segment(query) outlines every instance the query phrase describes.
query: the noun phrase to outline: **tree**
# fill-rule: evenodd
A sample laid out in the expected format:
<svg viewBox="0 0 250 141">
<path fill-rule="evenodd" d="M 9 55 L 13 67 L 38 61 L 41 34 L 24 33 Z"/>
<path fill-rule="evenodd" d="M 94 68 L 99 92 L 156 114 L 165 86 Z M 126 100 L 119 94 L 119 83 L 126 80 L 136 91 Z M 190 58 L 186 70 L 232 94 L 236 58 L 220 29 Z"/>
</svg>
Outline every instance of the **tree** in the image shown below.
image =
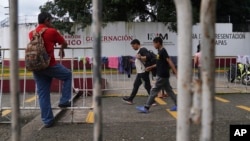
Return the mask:
<svg viewBox="0 0 250 141">
<path fill-rule="evenodd" d="M 55 0 L 54 2 L 50 1 L 46 2 L 45 5 L 41 6 L 40 5 L 40 10 L 50 12 L 55 18 L 54 22 L 53 23 L 55 27 L 56 27 L 60 30 L 65 32 L 72 33 L 71 29 L 74 24 L 80 24 L 83 28 L 91 23 L 91 6 L 92 8 L 91 0 L 74 0 L 74 2 L 73 2 L 70 0 Z M 71 19 L 74 22 L 70 22 Z"/>
<path fill-rule="evenodd" d="M 177 31 L 176 18 L 176 9 L 174 4 L 174 0 L 110 0 L 103 0 L 103 11 L 102 15 L 104 23 L 105 22 L 123 21 L 128 22 L 163 22 L 169 25 L 169 29 L 172 31 Z M 40 6 L 41 11 L 47 11 L 53 14 L 53 15 L 58 20 L 55 20 L 54 25 L 60 30 L 71 33 L 71 28 L 76 24 L 81 25 L 81 29 L 91 24 L 92 6 L 92 0 L 55 0 L 54 2 L 48 1 L 44 5 Z M 232 0 L 219 0 L 217 6 L 217 22 L 229 22 L 229 15 L 230 17 L 230 21 L 234 24 L 244 24 L 248 22 L 250 18 L 250 0 L 242 0 L 238 1 Z M 191 0 L 192 4 L 193 16 L 193 24 L 200 22 L 199 16 L 200 17 L 199 11 L 200 11 L 201 0 Z"/>
<path fill-rule="evenodd" d="M 233 30 L 236 31 L 245 31 L 250 29 L 248 29 L 248 25 L 250 21 L 250 0 L 242 0 L 238 1 L 232 0 L 219 0 L 217 4 L 217 19 L 216 21 L 220 23 L 226 23 L 230 22 L 233 23 Z"/>
<path fill-rule="evenodd" d="M 169 23 L 171 22 L 176 23 L 176 15 L 175 8 L 173 0 L 167 1 L 167 3 L 163 0 L 103 0 L 103 13 L 102 17 L 104 22 L 124 21 L 129 22 L 155 22 L 159 21 Z M 44 5 L 40 6 L 40 10 L 50 12 L 56 19 L 54 22 L 54 26 L 58 28 L 59 30 L 71 33 L 71 29 L 74 24 L 64 19 L 69 19 L 75 23 L 82 26 L 82 28 L 86 27 L 86 26 L 91 24 L 91 20 L 92 8 L 91 0 L 74 0 L 74 2 L 71 0 L 55 0 L 54 2 L 48 1 Z M 175 24 L 172 25 L 174 31 Z M 167 11 L 164 10 L 167 9 Z"/>
</svg>

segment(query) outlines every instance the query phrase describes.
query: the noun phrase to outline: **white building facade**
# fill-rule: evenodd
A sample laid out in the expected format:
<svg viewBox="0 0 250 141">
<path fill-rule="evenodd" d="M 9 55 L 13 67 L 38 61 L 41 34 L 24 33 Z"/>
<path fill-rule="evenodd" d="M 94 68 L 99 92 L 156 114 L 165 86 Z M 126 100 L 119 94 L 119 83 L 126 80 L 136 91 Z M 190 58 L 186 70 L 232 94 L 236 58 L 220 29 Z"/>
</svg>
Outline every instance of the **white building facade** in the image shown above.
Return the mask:
<svg viewBox="0 0 250 141">
<path fill-rule="evenodd" d="M 178 34 L 173 32 L 169 32 L 167 25 L 163 23 L 134 23 L 118 22 L 103 24 L 102 37 L 102 56 L 111 56 L 134 55 L 135 51 L 131 48 L 130 43 L 135 38 L 141 41 L 142 46 L 146 47 L 151 50 L 156 51 L 153 47 L 152 41 L 154 37 L 159 36 L 163 39 L 164 45 L 168 51 L 171 56 L 177 56 L 177 38 Z M 216 24 L 216 56 L 229 56 L 246 55 L 250 55 L 250 33 L 242 32 L 232 32 L 232 24 L 229 23 L 225 24 Z M 91 27 L 89 26 L 82 30 L 82 29 L 75 28 L 75 34 L 73 35 L 63 34 L 70 47 L 75 47 L 79 48 L 92 47 L 93 41 L 91 31 Z M 25 48 L 29 41 L 28 36 L 29 31 L 33 30 L 37 24 L 23 24 L 19 26 L 19 48 Z M 0 44 L 1 48 L 9 48 L 9 27 L 0 27 Z M 198 24 L 193 26 L 193 54 L 196 50 L 196 47 L 199 43 L 201 39 L 200 32 L 200 27 Z M 92 56 L 92 50 L 86 50 L 80 51 L 79 49 L 74 51 L 73 57 Z M 66 53 L 66 58 L 72 58 L 72 53 L 69 49 Z M 20 51 L 19 55 L 20 59 L 24 57 L 24 51 Z M 5 53 L 5 57 L 9 58 L 9 53 L 7 50 Z"/>
</svg>

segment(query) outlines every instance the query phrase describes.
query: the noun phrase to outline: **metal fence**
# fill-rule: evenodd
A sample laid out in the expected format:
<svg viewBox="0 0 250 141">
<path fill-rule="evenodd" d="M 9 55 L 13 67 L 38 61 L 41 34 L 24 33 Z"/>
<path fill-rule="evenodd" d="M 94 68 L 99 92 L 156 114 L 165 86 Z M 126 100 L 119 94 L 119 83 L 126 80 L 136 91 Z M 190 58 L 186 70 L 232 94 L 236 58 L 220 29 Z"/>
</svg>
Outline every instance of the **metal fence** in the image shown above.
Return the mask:
<svg viewBox="0 0 250 141">
<path fill-rule="evenodd" d="M 72 58 L 60 59 L 58 57 L 58 62 L 62 64 L 72 71 L 73 75 L 72 97 L 78 94 L 83 95 L 83 100 L 79 103 L 78 101 L 77 105 L 68 109 L 74 110 L 79 109 L 89 109 L 93 108 L 92 105 L 87 104 L 86 99 L 93 94 L 93 59 L 91 56 L 86 56 L 86 52 L 89 50 L 92 50 L 92 46 L 88 48 L 68 48 L 66 53 L 71 54 Z M 133 86 L 133 82 L 135 77 L 135 69 L 130 76 L 123 70 L 119 70 L 118 68 L 110 68 L 108 64 L 110 57 L 106 56 L 107 57 L 102 57 L 102 90 L 104 95 L 115 96 L 122 96 L 129 95 Z M 234 56 L 230 56 L 226 57 L 216 57 L 215 63 L 216 65 L 216 87 L 218 90 L 218 92 L 229 92 L 234 89 L 235 90 L 241 90 L 241 92 L 247 91 L 250 87 L 242 84 L 243 78 L 241 77 L 235 77 L 235 80 L 233 82 L 231 76 L 227 73 L 235 73 L 234 77 L 235 76 L 239 76 L 239 72 L 235 71 L 229 71 L 232 64 L 237 64 L 237 58 Z M 19 73 L 20 81 L 20 110 L 35 110 L 39 109 L 39 104 L 37 99 L 35 81 L 34 83 L 32 72 L 28 72 L 25 68 L 25 63 L 23 58 L 19 58 L 19 65 L 18 63 L 20 69 Z M 0 81 L 0 109 L 1 113 L 5 110 L 10 110 L 11 108 L 9 101 L 8 103 L 9 97 L 9 88 L 11 84 L 9 82 L 9 74 L 10 76 L 9 67 L 9 59 L 5 57 L 5 54 L 8 54 L 10 50 L 6 48 L 1 48 L 1 56 Z M 61 85 L 60 81 L 55 80 L 52 84 L 52 97 L 56 100 L 60 96 L 61 90 Z M 174 89 L 178 88 L 177 87 L 177 80 L 175 77 L 171 77 L 171 83 Z M 197 78 L 197 70 L 194 64 L 193 69 L 193 79 Z M 142 95 L 148 95 L 142 86 L 138 93 Z M 83 56 L 74 57 L 76 52 L 80 52 Z M 23 48 L 19 49 L 20 54 L 24 53 L 25 49 Z M 58 109 L 57 104 L 54 103 L 53 109 Z M 177 62 L 176 57 L 172 57 L 175 63 Z M 238 70 L 239 69 L 237 65 L 233 69 Z M 30 99 L 34 101 L 31 103 L 27 103 Z M 154 77 L 150 77 L 152 81 Z"/>
<path fill-rule="evenodd" d="M 84 48 L 67 48 L 67 56 L 72 56 L 71 58 L 67 58 L 63 59 L 57 58 L 58 62 L 62 64 L 72 71 L 73 76 L 72 79 L 72 97 L 75 97 L 79 95 L 82 96 L 82 101 L 72 102 L 73 106 L 67 109 L 72 110 L 90 109 L 94 107 L 87 100 L 92 99 L 88 97 L 93 95 L 93 82 L 94 78 L 93 71 L 93 56 L 86 56 L 87 52 L 93 49 L 92 47 Z M 129 79 L 127 73 L 121 72 L 117 69 L 111 68 L 108 67 L 107 61 L 102 63 L 102 90 L 103 94 L 120 94 L 124 95 L 128 94 L 132 87 L 133 81 L 135 76 L 133 74 Z M 19 64 L 15 64 L 19 66 L 19 76 L 20 80 L 19 84 L 20 92 L 19 99 L 20 97 L 20 110 L 36 110 L 40 109 L 38 99 L 36 92 L 36 86 L 34 81 L 32 72 L 27 71 L 25 67 L 25 63 L 24 58 L 19 58 Z M 10 78 L 9 80 L 10 72 L 10 59 L 4 56 L 10 53 L 10 48 L 0 48 L 1 55 L 0 78 L 0 115 L 11 109 L 10 98 Z M 53 80 L 51 89 L 51 93 L 52 101 L 57 101 L 54 103 L 52 103 L 52 109 L 59 109 L 57 105 L 61 92 L 61 82 L 59 81 Z M 0 122 L 5 123 L 9 123 L 10 116 L 5 116 L 7 120 L 0 121 Z M 19 48 L 19 54 L 25 54 L 25 48 Z M 76 56 L 75 53 L 80 54 L 83 56 Z M 58 52 L 57 47 L 55 53 L 56 55 Z M 107 57 L 104 58 L 108 59 Z M 144 92 L 144 90 L 141 91 Z"/>
<path fill-rule="evenodd" d="M 86 65 L 81 65 L 84 67 L 80 69 L 80 64 L 83 64 L 83 61 L 81 61 L 77 58 L 66 59 L 66 64 L 70 64 L 66 67 L 71 70 L 73 75 L 72 82 L 72 104 L 74 105 L 73 97 L 74 98 L 79 95 L 83 95 L 83 100 L 76 105 L 67 109 L 72 110 L 72 111 L 78 109 L 92 109 L 93 107 L 89 104 L 85 103 L 87 98 L 92 92 L 92 82 L 93 78 L 92 71 L 92 63 L 89 69 L 86 68 Z M 20 93 L 19 97 L 20 101 L 20 110 L 36 110 L 40 109 L 39 104 L 37 99 L 38 97 L 36 93 L 36 86 L 33 77 L 32 72 L 27 71 L 24 65 L 25 65 L 24 59 L 20 59 L 18 64 L 19 68 L 19 77 L 20 79 L 19 84 Z M 1 48 L 1 57 L 0 82 L 0 115 L 5 115 L 7 111 L 12 109 L 10 102 L 10 87 L 11 85 L 9 75 L 10 77 L 10 71 L 9 67 L 10 63 L 10 59 L 4 57 L 7 54 L 9 54 L 10 49 L 5 48 Z M 54 101 L 58 101 L 60 96 L 61 94 L 61 82 L 53 80 L 51 90 L 52 95 L 51 96 Z M 81 51 L 83 55 L 86 50 L 93 50 L 90 46 L 89 48 L 72 48 L 68 49 L 72 54 L 70 55 L 74 56 L 74 50 Z M 9 123 L 10 116 L 4 116 L 7 118 L 0 122 L 5 123 Z M 57 106 L 57 102 L 52 103 L 54 109 L 59 109 Z M 24 53 L 25 49 L 20 47 L 19 53 Z M 59 59 L 58 63 L 64 64 L 65 60 Z M 103 83 L 103 87 L 107 84 Z"/>
<path fill-rule="evenodd" d="M 230 92 L 231 94 L 230 90 L 237 90 L 243 93 L 243 92 L 247 92 L 247 88 L 248 90 L 250 85 L 249 72 L 249 63 L 248 63 L 245 61 L 240 61 L 238 56 L 230 56 L 226 57 L 216 57 L 215 60 L 215 79 L 216 83 L 215 88 L 219 89 L 223 89 L 216 92 Z M 195 74 L 194 77 L 196 77 L 197 71 L 194 64 L 194 68 L 195 68 L 193 73 Z M 229 89 L 227 91 L 227 88 L 231 88 Z"/>
</svg>

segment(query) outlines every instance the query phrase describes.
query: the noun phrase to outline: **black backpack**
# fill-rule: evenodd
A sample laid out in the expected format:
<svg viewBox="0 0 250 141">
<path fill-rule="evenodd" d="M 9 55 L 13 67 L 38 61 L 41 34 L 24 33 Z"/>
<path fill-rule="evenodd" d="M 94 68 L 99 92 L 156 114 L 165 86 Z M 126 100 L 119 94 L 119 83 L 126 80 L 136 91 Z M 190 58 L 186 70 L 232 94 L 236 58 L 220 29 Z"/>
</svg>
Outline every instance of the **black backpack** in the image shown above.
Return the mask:
<svg viewBox="0 0 250 141">
<path fill-rule="evenodd" d="M 148 66 L 151 66 L 155 64 L 156 64 L 157 59 L 157 55 L 151 50 L 148 50 L 148 57 L 150 57 L 146 60 L 146 64 L 144 65 Z M 156 68 L 155 68 L 151 70 L 153 76 L 156 76 Z"/>
</svg>

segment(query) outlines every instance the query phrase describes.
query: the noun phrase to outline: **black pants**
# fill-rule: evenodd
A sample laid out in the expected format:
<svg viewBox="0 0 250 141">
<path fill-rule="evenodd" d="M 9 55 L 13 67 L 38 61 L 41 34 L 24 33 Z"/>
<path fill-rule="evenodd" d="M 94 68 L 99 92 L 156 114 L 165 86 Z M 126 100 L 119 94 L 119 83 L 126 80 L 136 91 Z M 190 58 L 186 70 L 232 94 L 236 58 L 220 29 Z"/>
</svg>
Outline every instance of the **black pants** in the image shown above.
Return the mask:
<svg viewBox="0 0 250 141">
<path fill-rule="evenodd" d="M 149 72 L 144 72 L 146 73 L 141 73 L 137 74 L 136 79 L 135 79 L 132 92 L 129 98 L 129 100 L 133 100 L 135 97 L 138 91 L 138 90 L 142 83 L 144 83 L 144 86 L 147 91 L 148 95 L 149 93 L 150 95 L 151 85 L 149 77 Z"/>
<path fill-rule="evenodd" d="M 154 100 L 160 90 L 161 91 L 162 89 L 166 89 L 165 90 L 171 98 L 176 106 L 177 104 L 177 98 L 173 91 L 169 81 L 169 78 L 167 78 L 157 77 L 156 80 L 156 82 L 154 86 L 151 90 L 150 96 L 148 98 L 147 102 L 145 106 L 149 108 L 154 102 Z"/>
</svg>

